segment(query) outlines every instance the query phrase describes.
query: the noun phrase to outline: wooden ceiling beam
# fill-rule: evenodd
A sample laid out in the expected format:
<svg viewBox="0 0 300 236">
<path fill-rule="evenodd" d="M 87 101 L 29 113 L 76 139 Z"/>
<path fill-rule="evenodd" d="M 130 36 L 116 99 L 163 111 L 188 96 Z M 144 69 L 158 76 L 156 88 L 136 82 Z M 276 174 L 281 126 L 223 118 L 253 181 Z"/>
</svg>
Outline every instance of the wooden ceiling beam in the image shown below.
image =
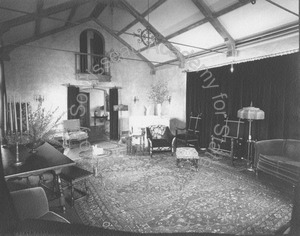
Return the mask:
<svg viewBox="0 0 300 236">
<path fill-rule="evenodd" d="M 250 1 L 248 0 L 239 0 L 238 2 L 219 11 L 215 13 L 213 13 L 214 18 L 215 17 L 219 17 L 230 12 L 246 5 L 250 3 Z"/>
<path fill-rule="evenodd" d="M 164 3 L 167 1 L 165 0 L 161 0 L 157 1 L 155 4 L 154 3 L 151 7 L 141 14 L 142 17 L 145 17 Z M 117 33 L 118 36 L 122 34 L 132 27 L 133 26 L 139 22 L 136 18 L 134 21 L 133 21 Z"/>
<path fill-rule="evenodd" d="M 49 16 L 60 12 L 65 11 L 76 6 L 85 4 L 94 0 L 69 0 L 69 1 L 44 9 L 39 12 L 39 14 L 35 13 L 28 13 L 20 11 L 14 9 L 10 9 L 2 7 L 0 7 L 0 9 L 9 10 L 17 12 L 23 13 L 24 15 L 13 19 L 2 22 L 1 21 L 0 27 L 5 26 L 10 28 L 16 26 L 27 23 L 33 21 L 34 21 L 38 18 L 48 17 Z"/>
<path fill-rule="evenodd" d="M 235 54 L 235 41 L 229 33 L 217 18 L 213 16 L 213 13 L 206 3 L 202 0 L 191 0 L 208 20 L 210 23 L 224 40 L 225 44 L 226 43 L 228 50 L 228 56 L 234 56 Z"/>
<path fill-rule="evenodd" d="M 197 27 L 208 22 L 208 18 L 204 18 L 181 29 L 165 37 L 168 40 L 179 35 L 184 33 Z M 234 4 L 219 11 L 213 14 L 214 17 L 218 17 L 228 13 L 245 5 L 249 3 L 249 0 L 240 0 L 240 1 Z M 140 52 L 147 50 L 150 47 L 145 47 L 140 49 Z M 151 45 L 151 47 L 154 46 L 156 45 Z"/>
<path fill-rule="evenodd" d="M 298 22 L 297 22 L 289 24 L 283 27 L 279 27 L 275 30 L 273 29 L 266 32 L 250 36 L 246 38 L 236 41 L 236 45 L 238 49 L 239 48 L 246 46 L 252 45 L 256 43 L 265 42 L 269 40 L 277 39 L 281 37 L 286 37 L 292 35 L 299 34 L 299 26 Z M 193 58 L 198 58 L 202 56 L 206 56 L 211 54 L 216 51 L 222 52 L 221 51 L 227 52 L 226 51 L 226 45 L 220 45 L 209 49 L 209 50 L 197 52 L 187 55 L 186 58 L 188 60 L 193 60 Z M 175 61 L 171 60 L 155 65 L 156 70 L 157 69 L 163 66 L 168 65 L 174 62 Z"/>
<path fill-rule="evenodd" d="M 129 49 L 146 63 L 147 63 L 151 70 L 150 74 L 155 74 L 155 68 L 153 64 L 138 51 L 135 49 L 124 40 L 120 37 L 112 30 L 101 22 L 99 19 L 93 18 L 91 19 L 108 33 Z"/>
<path fill-rule="evenodd" d="M 40 34 L 40 28 L 41 22 L 41 18 L 37 18 L 35 22 L 35 28 L 34 35 L 36 35 Z M 36 15 L 39 15 L 43 8 L 44 4 L 44 0 L 38 0 L 37 3 L 36 11 Z"/>
<path fill-rule="evenodd" d="M 131 14 L 142 24 L 147 28 L 157 37 L 158 41 L 164 44 L 175 56 L 180 63 L 180 67 L 184 67 L 185 60 L 183 54 L 169 42 L 165 38 L 161 33 L 157 30 L 133 7 L 125 0 L 120 0 L 121 5 Z"/>
<path fill-rule="evenodd" d="M 91 14 L 90 15 L 91 18 L 95 18 L 97 19 L 103 11 L 107 6 L 107 5 L 102 3 L 98 3 L 95 7 Z"/>
<path fill-rule="evenodd" d="M 64 31 L 83 23 L 90 21 L 91 20 L 88 16 L 88 18 L 84 18 L 80 20 L 75 23 L 65 26 L 60 27 L 52 30 L 47 31 L 26 39 L 20 40 L 14 43 L 6 45 L 3 50 L 10 51 L 11 51 L 18 47 L 29 43 L 54 34 Z"/>
<path fill-rule="evenodd" d="M 73 18 L 79 6 L 80 5 L 75 5 L 77 6 L 72 7 L 66 22 L 65 21 L 65 26 L 66 26 L 70 25 Z"/>
<path fill-rule="evenodd" d="M 281 9 L 294 15 L 297 17 L 299 17 L 299 14 L 296 13 L 286 8 L 281 5 L 274 2 L 270 0 L 265 0 L 268 2 L 271 4 L 272 4 L 277 7 Z"/>
</svg>

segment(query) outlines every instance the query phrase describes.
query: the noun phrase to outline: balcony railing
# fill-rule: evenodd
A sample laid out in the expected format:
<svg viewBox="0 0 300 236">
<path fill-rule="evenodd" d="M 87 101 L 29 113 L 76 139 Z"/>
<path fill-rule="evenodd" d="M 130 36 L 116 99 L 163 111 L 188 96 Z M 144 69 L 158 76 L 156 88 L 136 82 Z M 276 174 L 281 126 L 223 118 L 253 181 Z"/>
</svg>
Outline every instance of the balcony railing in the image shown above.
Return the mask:
<svg viewBox="0 0 300 236">
<path fill-rule="evenodd" d="M 101 56 L 93 54 L 87 53 L 76 53 L 75 56 L 75 67 L 77 79 L 84 80 L 97 80 L 105 82 L 110 81 L 110 62 L 109 58 L 105 56 Z"/>
</svg>

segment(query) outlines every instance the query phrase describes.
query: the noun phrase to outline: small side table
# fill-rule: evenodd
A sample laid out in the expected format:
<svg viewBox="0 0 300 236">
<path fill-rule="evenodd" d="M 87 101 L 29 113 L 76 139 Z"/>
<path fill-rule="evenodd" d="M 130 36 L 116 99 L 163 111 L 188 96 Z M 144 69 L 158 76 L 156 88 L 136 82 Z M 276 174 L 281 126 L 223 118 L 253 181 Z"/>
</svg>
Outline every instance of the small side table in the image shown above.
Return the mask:
<svg viewBox="0 0 300 236">
<path fill-rule="evenodd" d="M 138 151 L 140 151 L 144 156 L 145 146 L 145 132 L 143 129 L 142 132 L 138 134 L 134 134 L 134 133 L 129 135 L 127 143 L 127 153 L 130 154 L 135 154 L 137 150 Z M 139 140 L 139 144 L 137 145 L 133 145 L 133 140 Z M 138 146 L 139 147 L 135 152 L 134 150 L 134 146 Z"/>
</svg>

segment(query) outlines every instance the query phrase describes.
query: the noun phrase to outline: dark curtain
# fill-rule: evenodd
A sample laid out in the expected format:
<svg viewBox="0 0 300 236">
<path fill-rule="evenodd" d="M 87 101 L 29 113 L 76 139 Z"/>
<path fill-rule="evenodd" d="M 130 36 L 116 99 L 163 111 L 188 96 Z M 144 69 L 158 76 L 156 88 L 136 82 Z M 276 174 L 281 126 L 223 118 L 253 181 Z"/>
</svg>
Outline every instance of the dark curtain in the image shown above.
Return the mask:
<svg viewBox="0 0 300 236">
<path fill-rule="evenodd" d="M 0 136 L 3 137 L 4 137 L 5 134 L 4 129 L 4 116 L 6 116 L 5 111 L 6 109 L 7 111 L 7 105 L 6 88 L 5 78 L 4 67 L 4 63 L 1 59 L 0 61 L 0 92 L 1 90 L 0 99 L 0 120 L 1 132 Z"/>
<path fill-rule="evenodd" d="M 80 35 L 80 52 L 83 53 L 87 53 L 87 31 L 83 31 Z M 88 69 L 87 60 L 87 55 L 80 55 L 80 69 L 81 73 L 87 73 L 87 67 Z"/>
<path fill-rule="evenodd" d="M 114 111 L 113 107 L 114 105 L 118 105 L 118 89 L 116 88 L 114 88 L 109 90 L 109 101 L 110 119 L 110 139 L 113 140 L 118 140 L 119 138 L 119 134 L 118 119 L 118 111 Z"/>
<path fill-rule="evenodd" d="M 80 96 L 78 96 L 79 103 L 79 107 L 80 113 L 79 112 L 80 123 L 82 127 L 90 127 L 90 93 L 80 92 Z"/>
<path fill-rule="evenodd" d="M 265 113 L 265 120 L 253 121 L 252 138 L 257 140 L 281 138 L 291 138 L 300 139 L 300 98 L 299 94 L 300 90 L 299 72 L 299 53 L 287 55 L 244 63 L 234 65 L 234 72 L 230 73 L 230 66 L 225 66 L 208 70 L 187 73 L 187 98 L 186 111 L 187 119 L 191 112 L 196 113 L 202 112 L 201 134 L 200 141 L 201 147 L 208 147 L 213 130 L 216 124 L 222 124 L 225 115 L 216 113 L 226 112 L 227 116 L 233 119 L 237 119 L 237 111 L 243 107 L 250 106 L 252 101 L 254 107 L 262 109 Z M 246 120 L 246 126 L 248 129 L 248 123 Z M 248 130 L 244 133 L 248 134 Z"/>
<path fill-rule="evenodd" d="M 69 86 L 68 89 L 67 99 L 68 113 L 68 119 L 79 119 L 81 113 L 79 109 L 79 103 L 77 97 L 79 93 L 79 88 L 74 86 Z"/>
</svg>

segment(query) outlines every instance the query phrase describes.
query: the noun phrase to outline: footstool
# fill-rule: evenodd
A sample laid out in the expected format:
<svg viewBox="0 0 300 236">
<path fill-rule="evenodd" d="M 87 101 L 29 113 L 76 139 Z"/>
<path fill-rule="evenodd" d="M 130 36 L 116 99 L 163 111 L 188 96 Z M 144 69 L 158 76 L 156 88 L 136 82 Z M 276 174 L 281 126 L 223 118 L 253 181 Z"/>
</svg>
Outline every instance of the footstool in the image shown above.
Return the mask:
<svg viewBox="0 0 300 236">
<path fill-rule="evenodd" d="M 177 167 L 179 167 L 180 161 L 184 160 L 187 161 L 187 160 L 192 162 L 196 169 L 197 172 L 198 170 L 198 166 L 199 158 L 198 153 L 195 148 L 191 147 L 180 147 L 176 149 L 176 155 L 177 163 Z"/>
<path fill-rule="evenodd" d="M 70 204 L 72 208 L 74 205 L 74 201 L 79 199 L 88 195 L 88 188 L 86 184 L 86 179 L 93 174 L 92 172 L 88 171 L 76 166 L 69 166 L 71 167 L 67 167 L 63 168 L 61 173 L 60 176 L 63 181 L 67 183 L 66 186 L 66 188 L 70 188 L 71 189 L 70 198 Z M 80 181 L 84 181 L 85 187 L 85 191 L 79 189 L 74 187 L 74 184 Z M 75 190 L 80 196 L 80 197 L 75 198 L 74 195 Z"/>
</svg>

